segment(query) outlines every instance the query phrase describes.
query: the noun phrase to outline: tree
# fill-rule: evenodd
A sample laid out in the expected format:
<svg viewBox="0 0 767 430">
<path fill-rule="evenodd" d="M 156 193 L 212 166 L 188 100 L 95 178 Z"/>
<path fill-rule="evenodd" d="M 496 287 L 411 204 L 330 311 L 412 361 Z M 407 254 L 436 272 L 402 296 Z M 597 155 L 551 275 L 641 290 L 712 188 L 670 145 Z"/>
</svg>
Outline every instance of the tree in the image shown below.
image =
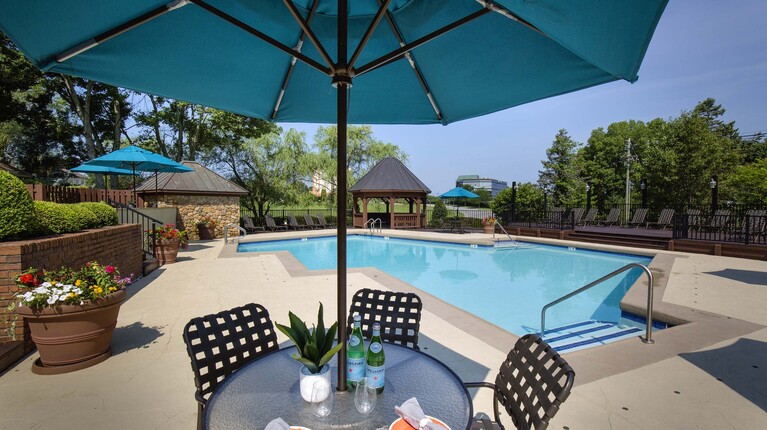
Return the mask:
<svg viewBox="0 0 767 430">
<path fill-rule="evenodd" d="M 442 199 L 438 199 L 434 204 L 434 207 L 430 223 L 430 226 L 434 226 L 437 227 L 443 224 L 444 220 L 447 216 L 447 209 Z"/>
<path fill-rule="evenodd" d="M 748 165 L 737 166 L 731 175 L 725 178 L 722 185 L 723 191 L 730 196 L 738 203 L 758 205 L 767 205 L 767 157 Z"/>
<path fill-rule="evenodd" d="M 534 184 L 529 182 L 517 184 L 516 201 L 516 213 L 517 217 L 522 219 L 531 212 L 543 210 L 543 190 Z M 512 188 L 507 188 L 498 193 L 490 206 L 494 213 L 506 222 L 511 220 L 512 197 L 513 193 Z"/>
<path fill-rule="evenodd" d="M 543 170 L 539 172 L 539 178 L 538 182 L 540 186 L 552 190 L 554 203 L 560 205 L 571 206 L 577 203 L 576 191 L 579 184 L 577 167 L 575 163 L 576 151 L 578 145 L 567 133 L 566 129 L 560 129 L 555 138 L 550 148 L 546 150 L 547 159 L 542 162 L 543 166 Z"/>
</svg>

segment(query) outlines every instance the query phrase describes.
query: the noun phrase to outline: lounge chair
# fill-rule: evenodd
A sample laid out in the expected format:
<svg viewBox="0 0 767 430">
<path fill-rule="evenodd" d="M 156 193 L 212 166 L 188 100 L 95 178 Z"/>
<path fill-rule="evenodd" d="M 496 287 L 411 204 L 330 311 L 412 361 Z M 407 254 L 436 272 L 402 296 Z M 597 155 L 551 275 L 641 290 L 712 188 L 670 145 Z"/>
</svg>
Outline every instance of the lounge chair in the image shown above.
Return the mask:
<svg viewBox="0 0 767 430">
<path fill-rule="evenodd" d="M 272 216 L 270 215 L 265 215 L 266 226 L 272 231 L 287 230 L 288 227 L 284 225 L 277 225 Z"/>
<path fill-rule="evenodd" d="M 321 214 L 320 213 L 317 217 L 318 223 L 319 226 L 323 228 L 334 228 L 334 226 L 327 223 L 323 215 Z"/>
<path fill-rule="evenodd" d="M 765 237 L 765 230 L 767 227 L 767 211 L 763 210 L 748 210 L 741 222 L 738 241 L 749 241 L 746 243 L 760 243 L 760 238 Z"/>
<path fill-rule="evenodd" d="M 572 225 L 575 226 L 579 225 L 583 216 L 584 210 L 583 208 L 574 208 L 572 209 L 571 210 L 571 215 Z"/>
<path fill-rule="evenodd" d="M 598 214 L 598 209 L 596 208 L 590 208 L 585 217 L 580 224 L 580 225 L 585 226 L 595 223 L 596 218 Z"/>
<path fill-rule="evenodd" d="M 701 209 L 688 209 L 685 214 L 687 218 L 688 227 L 693 230 L 698 230 L 702 227 Z"/>
<path fill-rule="evenodd" d="M 302 230 L 307 228 L 307 226 L 305 225 L 299 224 L 294 215 L 288 215 L 288 226 L 293 229 L 296 230 Z"/>
<path fill-rule="evenodd" d="M 646 208 L 638 208 L 635 212 L 633 218 L 628 224 L 629 227 L 639 228 L 640 225 L 644 224 L 648 209 Z"/>
<path fill-rule="evenodd" d="M 198 412 L 197 429 L 204 429 L 203 418 L 208 396 L 231 374 L 241 367 L 258 358 L 279 349 L 276 333 L 268 312 L 263 306 L 251 303 L 244 306 L 190 320 L 183 329 L 183 337 L 191 363 L 196 388 L 195 397 L 198 403 Z"/>
<path fill-rule="evenodd" d="M 619 224 L 620 210 L 619 208 L 612 208 L 609 213 L 606 219 L 597 223 L 597 225 L 603 225 L 607 227 Z"/>
<path fill-rule="evenodd" d="M 575 372 L 563 358 L 536 334 L 527 334 L 518 340 L 501 366 L 494 383 L 484 382 L 465 383 L 467 388 L 491 388 L 494 392 L 494 421 L 487 418 L 475 418 L 471 426 L 471 430 L 502 430 L 498 405 L 500 403 L 517 429 L 547 429 L 550 420 L 559 410 L 561 405 L 568 397 L 574 384 Z"/>
<path fill-rule="evenodd" d="M 659 228 L 663 230 L 672 225 L 675 212 L 675 210 L 667 208 L 662 210 L 659 216 L 658 221 L 654 222 L 647 222 L 645 228 Z"/>
<path fill-rule="evenodd" d="M 382 331 L 381 336 L 383 340 L 419 350 L 418 341 L 422 302 L 419 296 L 413 293 L 376 290 L 366 288 L 357 291 L 353 297 L 348 316 L 347 327 L 347 333 L 351 333 L 354 313 L 361 316 L 361 328 L 364 336 L 369 339 L 372 333 L 372 326 L 374 322 L 380 322 Z"/>
<path fill-rule="evenodd" d="M 707 226 L 703 226 L 702 229 L 712 232 L 719 232 L 723 230 L 728 226 L 730 222 L 731 214 L 729 210 L 724 209 L 716 210 L 709 223 Z"/>
<path fill-rule="evenodd" d="M 251 232 L 259 230 L 265 231 L 265 227 L 263 226 L 256 226 L 253 221 L 252 217 L 248 216 L 242 216 L 241 219 L 242 225 L 245 230 L 249 232 Z"/>
<path fill-rule="evenodd" d="M 309 214 L 304 214 L 304 218 L 306 226 L 311 229 L 320 228 L 320 226 L 314 223 L 313 217 Z"/>
</svg>

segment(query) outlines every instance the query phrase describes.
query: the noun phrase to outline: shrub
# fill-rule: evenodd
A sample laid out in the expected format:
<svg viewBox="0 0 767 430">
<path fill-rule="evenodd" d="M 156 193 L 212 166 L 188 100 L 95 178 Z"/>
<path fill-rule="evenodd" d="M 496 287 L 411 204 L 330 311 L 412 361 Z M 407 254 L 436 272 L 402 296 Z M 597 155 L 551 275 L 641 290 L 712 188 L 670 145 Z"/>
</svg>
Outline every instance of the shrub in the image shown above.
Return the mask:
<svg viewBox="0 0 767 430">
<path fill-rule="evenodd" d="M 99 218 L 93 211 L 86 207 L 79 204 L 67 204 L 68 208 L 74 213 L 77 219 L 78 226 L 82 229 L 93 228 L 99 228 Z"/>
<path fill-rule="evenodd" d="M 441 226 L 447 216 L 447 210 L 445 205 L 442 199 L 438 199 L 435 203 L 430 223 L 431 226 Z"/>
<path fill-rule="evenodd" d="M 4 171 L 0 171 L 0 240 L 5 240 L 18 238 L 26 236 L 29 229 L 34 225 L 35 213 L 33 201 L 22 182 L 17 178 L 9 173 Z"/>
<path fill-rule="evenodd" d="M 75 205 L 85 207 L 94 213 L 98 220 L 97 224 L 93 227 L 100 227 L 116 225 L 118 224 L 118 219 L 116 209 L 103 202 L 99 203 L 91 202 L 82 202 Z"/>
<path fill-rule="evenodd" d="M 70 207 L 74 205 L 60 204 L 51 202 L 35 201 L 34 203 L 42 235 L 53 233 L 57 234 L 75 232 L 79 231 L 84 228 L 84 224 L 80 219 L 77 212 Z"/>
</svg>

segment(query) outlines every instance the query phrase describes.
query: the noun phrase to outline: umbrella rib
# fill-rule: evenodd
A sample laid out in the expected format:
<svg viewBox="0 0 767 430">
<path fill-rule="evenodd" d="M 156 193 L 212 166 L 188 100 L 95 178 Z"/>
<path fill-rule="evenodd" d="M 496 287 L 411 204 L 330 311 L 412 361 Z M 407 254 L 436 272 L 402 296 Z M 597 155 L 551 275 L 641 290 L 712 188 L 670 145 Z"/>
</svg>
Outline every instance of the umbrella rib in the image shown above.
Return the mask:
<svg viewBox="0 0 767 430">
<path fill-rule="evenodd" d="M 475 0 L 484 7 L 488 9 L 514 21 L 536 32 L 545 37 L 550 39 L 550 37 L 542 31 L 524 19 L 515 14 L 508 9 L 498 4 L 492 0 Z"/>
<path fill-rule="evenodd" d="M 377 27 L 385 13 L 388 15 L 388 7 L 391 0 L 385 0 L 381 1 L 379 0 L 379 9 L 370 24 L 347 65 L 347 69 L 352 69 L 355 63 L 372 34 Z"/>
<path fill-rule="evenodd" d="M 332 76 L 332 68 L 324 66 L 318 62 L 296 50 L 287 46 L 273 38 L 230 15 L 208 4 L 202 0 L 188 0 L 193 3 L 214 15 L 256 37 L 293 57 L 297 58 L 308 65 L 329 76 Z"/>
<path fill-rule="evenodd" d="M 331 70 L 335 68 L 335 64 L 332 60 L 322 44 L 311 29 L 308 22 L 304 20 L 300 13 L 291 0 L 282 0 L 303 31 L 315 47 L 327 64 Z"/>
<path fill-rule="evenodd" d="M 53 66 L 53 62 L 58 63 L 62 63 L 107 41 L 128 31 L 176 9 L 180 8 L 189 4 L 189 0 L 175 0 L 168 3 L 112 28 L 92 38 L 78 44 L 54 56 L 54 61 L 49 61 L 42 69 L 48 69 Z"/>
<path fill-rule="evenodd" d="M 430 88 L 425 79 L 419 67 L 416 62 L 412 52 L 407 52 L 405 56 L 414 72 L 434 110 L 436 116 L 439 121 L 443 122 L 443 116 L 440 108 L 432 94 Z M 391 28 L 401 47 L 404 47 L 406 44 L 402 35 L 397 26 L 391 13 L 387 9 L 386 14 L 387 20 Z M 380 4 L 382 0 L 378 0 Z"/>
<path fill-rule="evenodd" d="M 484 8 L 430 33 L 412 42 L 378 58 L 358 68 L 353 70 L 353 76 L 357 77 L 373 70 L 377 68 L 397 60 L 414 49 L 439 37 L 473 20 L 490 12 L 490 9 Z"/>
<path fill-rule="evenodd" d="M 272 114 L 271 119 L 275 120 L 280 107 L 294 68 L 297 61 L 297 57 L 291 57 L 290 65 L 285 76 Z M 313 3 L 307 18 L 307 24 L 310 24 L 319 1 L 320 0 L 315 0 Z M 301 52 L 301 51 L 306 33 L 302 31 L 296 46 L 296 51 Z"/>
</svg>

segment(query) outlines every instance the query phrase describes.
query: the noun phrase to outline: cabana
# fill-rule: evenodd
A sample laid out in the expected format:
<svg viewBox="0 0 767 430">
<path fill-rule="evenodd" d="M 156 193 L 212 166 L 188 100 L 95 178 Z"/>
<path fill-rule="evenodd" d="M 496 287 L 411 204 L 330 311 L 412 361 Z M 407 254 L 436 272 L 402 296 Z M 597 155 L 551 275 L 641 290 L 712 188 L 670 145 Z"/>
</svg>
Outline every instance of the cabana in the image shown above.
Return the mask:
<svg viewBox="0 0 767 430">
<path fill-rule="evenodd" d="M 422 182 L 398 159 L 391 157 L 387 157 L 378 163 L 349 189 L 353 198 L 353 227 L 362 227 L 371 219 L 380 218 L 383 226 L 395 229 L 420 228 L 426 225 L 426 199 L 431 190 Z M 374 200 L 381 200 L 386 206 L 385 212 L 368 212 L 368 203 Z M 396 201 L 408 203 L 408 213 L 396 213 Z"/>
</svg>

